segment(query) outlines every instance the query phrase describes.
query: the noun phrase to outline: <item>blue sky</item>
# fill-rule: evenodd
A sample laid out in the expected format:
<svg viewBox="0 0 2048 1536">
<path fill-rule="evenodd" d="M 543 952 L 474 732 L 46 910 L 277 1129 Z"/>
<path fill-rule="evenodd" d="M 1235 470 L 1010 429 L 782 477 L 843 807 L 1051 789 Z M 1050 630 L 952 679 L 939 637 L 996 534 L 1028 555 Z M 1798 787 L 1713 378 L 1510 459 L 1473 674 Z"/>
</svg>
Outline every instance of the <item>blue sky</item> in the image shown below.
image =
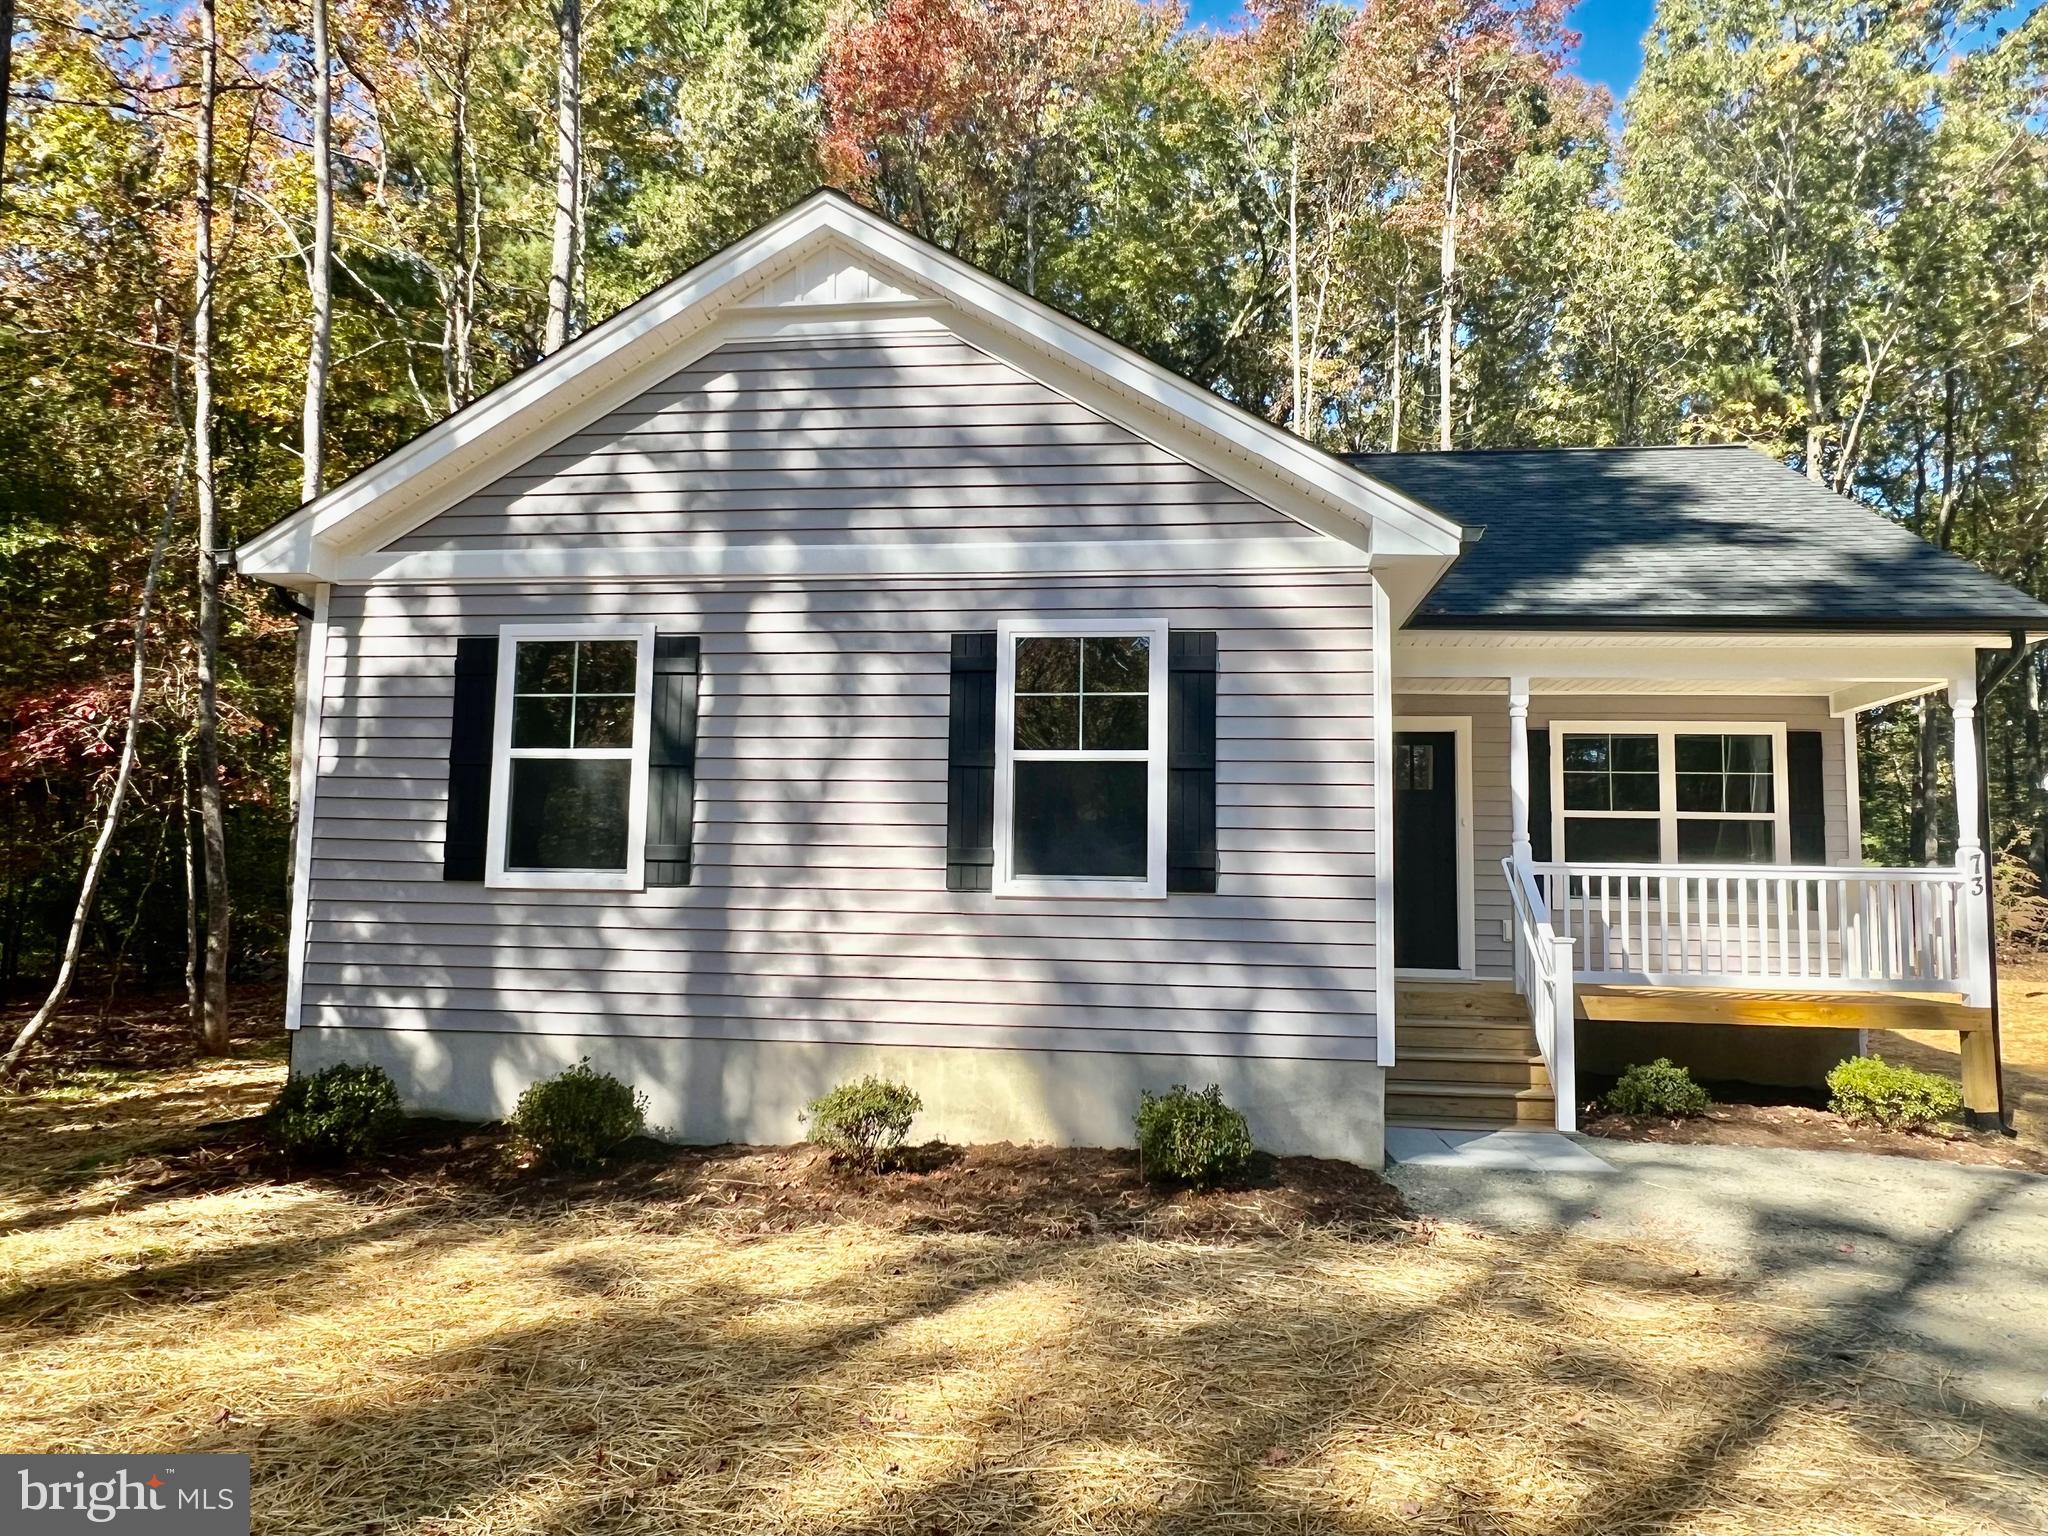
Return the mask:
<svg viewBox="0 0 2048 1536">
<path fill-rule="evenodd" d="M 1577 72 L 1584 78 L 1607 87 L 1618 104 L 1632 86 L 1640 70 L 1643 38 L 1649 27 L 1655 0 L 1583 0 L 1571 14 L 1570 25 L 1582 35 Z M 1189 0 L 1189 22 L 1228 27 L 1241 12 L 1243 0 Z M 2045 0 L 2014 0 L 1990 20 L 1986 31 L 2015 26 L 2043 4 Z"/>
<path fill-rule="evenodd" d="M 1578 71 L 1583 77 L 1607 87 L 1618 101 L 1633 83 L 1640 68 L 1642 39 L 1648 28 L 1655 0 L 1582 0 L 1572 14 L 1571 25 L 1583 35 Z M 1189 0 L 1189 23 L 1229 28 L 1241 13 L 1243 0 Z"/>
</svg>

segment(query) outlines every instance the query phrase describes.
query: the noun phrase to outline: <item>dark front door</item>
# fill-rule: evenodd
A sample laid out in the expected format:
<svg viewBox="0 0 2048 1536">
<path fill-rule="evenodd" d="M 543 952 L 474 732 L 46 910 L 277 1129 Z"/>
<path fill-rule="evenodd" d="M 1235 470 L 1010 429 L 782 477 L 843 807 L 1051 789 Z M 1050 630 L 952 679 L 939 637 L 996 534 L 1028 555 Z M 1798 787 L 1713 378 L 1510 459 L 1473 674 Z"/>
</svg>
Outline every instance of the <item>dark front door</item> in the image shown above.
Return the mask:
<svg viewBox="0 0 2048 1536">
<path fill-rule="evenodd" d="M 1460 962 L 1457 849 L 1456 738 L 1453 732 L 1402 732 L 1396 732 L 1394 772 L 1395 814 L 1394 860 L 1395 882 L 1395 955 L 1399 967 L 1432 970 L 1457 970 Z"/>
</svg>

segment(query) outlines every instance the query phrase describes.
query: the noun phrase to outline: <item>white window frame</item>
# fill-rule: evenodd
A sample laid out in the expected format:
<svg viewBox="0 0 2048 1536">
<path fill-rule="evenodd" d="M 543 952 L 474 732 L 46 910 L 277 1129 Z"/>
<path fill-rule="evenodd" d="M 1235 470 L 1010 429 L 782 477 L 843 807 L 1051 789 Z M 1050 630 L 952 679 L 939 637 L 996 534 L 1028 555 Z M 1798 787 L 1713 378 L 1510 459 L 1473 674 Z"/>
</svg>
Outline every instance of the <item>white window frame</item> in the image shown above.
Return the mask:
<svg viewBox="0 0 2048 1536">
<path fill-rule="evenodd" d="M 644 888 L 645 824 L 651 720 L 650 716 L 655 626 L 651 623 L 608 622 L 517 625 L 500 627 L 486 871 L 486 887 L 515 889 L 640 890 Z M 583 757 L 631 761 L 627 832 L 627 862 L 624 870 L 532 870 L 506 867 L 513 762 L 522 758 L 564 758 Z M 510 743 L 517 645 L 525 641 L 632 640 L 637 645 L 632 746 L 620 748 L 514 748 Z"/>
<path fill-rule="evenodd" d="M 1017 897 L 1063 897 L 1105 899 L 1157 899 L 1166 897 L 1168 697 L 1168 620 L 1134 616 L 1128 619 L 1050 620 L 1009 620 L 998 623 L 997 660 L 994 895 Z M 1015 763 L 1020 760 L 1141 761 L 1147 764 L 1147 875 L 1142 878 L 1016 876 L 1013 844 Z M 1016 646 L 1024 638 L 1146 638 L 1149 643 L 1148 698 L 1148 746 L 1143 749 L 1076 751 L 1019 751 L 1014 747 Z"/>
<path fill-rule="evenodd" d="M 1656 815 L 1660 829 L 1660 865 L 1678 865 L 1678 823 L 1691 820 L 1733 820 L 1768 821 L 1774 825 L 1774 865 L 1788 865 L 1790 841 L 1786 751 L 1787 726 L 1780 722 L 1667 721 L 1606 720 L 1590 721 L 1550 721 L 1549 726 L 1553 861 L 1567 864 L 1565 834 L 1566 818 L 1640 820 Z M 1773 811 L 1769 813 L 1737 812 L 1688 812 L 1677 810 L 1675 740 L 1678 735 L 1762 735 L 1772 739 Z M 1567 811 L 1564 804 L 1564 738 L 1567 734 L 1646 735 L 1658 737 L 1659 810 L 1655 811 Z"/>
</svg>

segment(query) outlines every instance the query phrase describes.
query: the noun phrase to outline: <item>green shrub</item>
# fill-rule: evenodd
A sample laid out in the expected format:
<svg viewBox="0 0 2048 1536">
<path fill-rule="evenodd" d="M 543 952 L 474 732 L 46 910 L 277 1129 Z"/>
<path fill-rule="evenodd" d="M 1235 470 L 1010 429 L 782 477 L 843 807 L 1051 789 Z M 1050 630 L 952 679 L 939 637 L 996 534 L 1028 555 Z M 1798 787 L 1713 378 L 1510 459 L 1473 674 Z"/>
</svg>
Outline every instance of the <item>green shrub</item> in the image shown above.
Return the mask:
<svg viewBox="0 0 2048 1536">
<path fill-rule="evenodd" d="M 808 1140 L 829 1148 L 835 1157 L 857 1167 L 876 1172 L 894 1165 L 899 1158 L 913 1120 L 923 1107 L 919 1095 L 908 1087 L 869 1075 L 840 1085 L 810 1102 L 802 1116 L 809 1125 Z"/>
<path fill-rule="evenodd" d="M 289 1077 L 267 1117 L 267 1129 L 275 1144 L 292 1156 L 310 1159 L 334 1160 L 358 1158 L 372 1151 L 396 1130 L 403 1118 L 398 1092 L 389 1076 L 378 1066 L 337 1064 L 311 1074 Z"/>
<path fill-rule="evenodd" d="M 585 1169 L 600 1166 L 619 1145 L 642 1131 L 645 1121 L 646 1097 L 611 1075 L 594 1071 L 587 1058 L 557 1075 L 534 1082 L 521 1095 L 510 1118 L 516 1133 L 542 1164 Z"/>
<path fill-rule="evenodd" d="M 1166 1177 L 1202 1188 L 1211 1187 L 1241 1171 L 1254 1149 L 1246 1117 L 1225 1103 L 1217 1084 L 1197 1093 L 1178 1085 L 1162 1096 L 1143 1091 L 1135 1122 L 1142 1170 L 1147 1177 Z"/>
<path fill-rule="evenodd" d="M 1689 1071 L 1665 1058 L 1659 1058 L 1651 1063 L 1630 1065 L 1604 1100 L 1607 1109 L 1626 1115 L 1689 1118 L 1703 1113 L 1713 1104 L 1709 1094 L 1691 1078 Z"/>
<path fill-rule="evenodd" d="M 1874 1054 L 1842 1061 L 1827 1074 L 1831 1110 L 1852 1122 L 1866 1122 L 1893 1129 L 1915 1130 L 1959 1115 L 1963 1107 L 1961 1091 L 1955 1083 L 1942 1077 L 1886 1061 Z"/>
</svg>

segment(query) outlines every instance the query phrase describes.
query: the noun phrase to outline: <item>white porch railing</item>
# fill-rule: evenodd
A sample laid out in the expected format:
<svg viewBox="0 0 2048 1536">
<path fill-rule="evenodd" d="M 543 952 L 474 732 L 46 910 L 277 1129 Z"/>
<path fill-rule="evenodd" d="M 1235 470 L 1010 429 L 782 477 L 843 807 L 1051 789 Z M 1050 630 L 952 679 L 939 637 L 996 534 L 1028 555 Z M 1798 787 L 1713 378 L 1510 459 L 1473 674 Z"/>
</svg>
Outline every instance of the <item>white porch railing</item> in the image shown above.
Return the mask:
<svg viewBox="0 0 2048 1536">
<path fill-rule="evenodd" d="M 1803 989 L 1959 992 L 1974 1001 L 1986 983 L 1982 857 L 1972 849 L 1960 869 L 1794 866 L 1555 863 L 1533 866 L 1534 880 L 1553 929 L 1576 947 L 1576 976 L 1587 982 Z"/>
<path fill-rule="evenodd" d="M 1576 1130 L 1575 1037 L 1572 942 L 1556 932 L 1541 886 L 1531 865 L 1518 865 L 1512 857 L 1501 861 L 1512 897 L 1514 983 L 1528 1005 L 1532 1024 L 1553 1087 L 1556 1129 L 1568 1132 Z"/>
</svg>

